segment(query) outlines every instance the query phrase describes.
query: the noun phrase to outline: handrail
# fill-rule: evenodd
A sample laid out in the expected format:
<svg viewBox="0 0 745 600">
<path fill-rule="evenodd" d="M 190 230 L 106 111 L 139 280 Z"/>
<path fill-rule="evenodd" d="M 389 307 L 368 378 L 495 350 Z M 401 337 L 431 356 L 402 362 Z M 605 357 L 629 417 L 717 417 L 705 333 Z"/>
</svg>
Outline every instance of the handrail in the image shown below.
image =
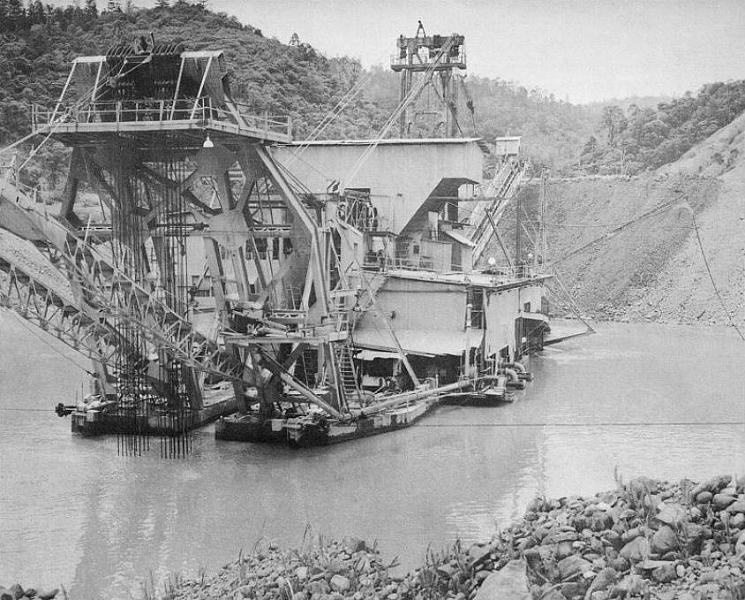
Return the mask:
<svg viewBox="0 0 745 600">
<path fill-rule="evenodd" d="M 233 112 L 223 107 L 215 106 L 210 97 L 204 96 L 197 99 L 142 99 L 107 101 L 97 101 L 79 105 L 61 106 L 54 110 L 35 104 L 31 108 L 31 120 L 33 131 L 50 124 L 73 123 L 121 123 L 144 122 L 160 123 L 171 122 L 199 122 L 207 124 L 228 123 L 240 130 L 247 129 L 291 135 L 291 120 L 290 116 L 259 115 L 237 108 L 238 120 Z"/>
<path fill-rule="evenodd" d="M 391 66 L 406 66 L 425 67 L 435 62 L 433 55 L 428 56 L 426 59 L 422 58 L 421 62 L 408 63 L 408 57 L 402 57 L 398 54 L 391 54 L 390 57 L 391 58 L 390 62 Z M 464 48 L 461 48 L 460 52 L 455 56 L 449 55 L 439 62 L 441 66 L 465 64 L 466 60 L 466 53 Z"/>
<path fill-rule="evenodd" d="M 449 269 L 438 269 L 427 265 L 427 261 L 398 258 L 394 260 L 387 259 L 383 262 L 367 260 L 360 265 L 364 271 L 386 271 L 393 270 L 426 272 L 435 275 L 466 273 L 461 265 L 451 264 Z M 480 271 L 468 271 L 472 273 L 476 272 L 490 275 L 500 281 L 510 281 L 526 279 L 533 279 L 543 274 L 531 264 L 521 265 L 493 267 Z"/>
</svg>

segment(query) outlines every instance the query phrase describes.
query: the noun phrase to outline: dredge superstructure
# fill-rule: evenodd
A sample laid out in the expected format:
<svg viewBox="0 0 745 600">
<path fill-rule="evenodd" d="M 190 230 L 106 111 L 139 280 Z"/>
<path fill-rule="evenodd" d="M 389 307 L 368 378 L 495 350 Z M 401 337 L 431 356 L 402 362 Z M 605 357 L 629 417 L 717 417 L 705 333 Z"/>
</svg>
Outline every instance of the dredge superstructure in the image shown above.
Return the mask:
<svg viewBox="0 0 745 600">
<path fill-rule="evenodd" d="M 0 226 L 33 243 L 49 263 L 64 274 L 69 286 L 62 291 L 13 257 L 0 255 L 0 296 L 3 302 L 90 358 L 94 364 L 93 401 L 75 409 L 73 427 L 88 433 L 112 432 L 177 434 L 222 415 L 215 434 L 220 438 L 310 445 L 334 442 L 406 426 L 444 397 L 504 398 L 504 388 L 530 378 L 518 359 L 541 346 L 548 322 L 542 307 L 543 276 L 522 264 L 476 271 L 494 220 L 517 190 L 525 165 L 517 160 L 504 161 L 497 177 L 474 196 L 482 179 L 484 142 L 476 138 L 387 139 L 356 141 L 292 143 L 289 118 L 258 116 L 231 97 L 225 56 L 219 51 L 189 51 L 175 44 L 154 45 L 117 45 L 104 56 L 77 58 L 56 107 L 33 110 L 33 131 L 72 148 L 67 184 L 58 215 L 50 215 L 7 169 L 0 184 Z M 406 52 L 426 46 L 423 83 L 409 84 L 391 124 L 402 123 L 427 82 L 449 62 L 464 60 L 461 35 L 407 43 Z M 474 207 L 465 223 L 458 210 L 466 199 Z"/>
</svg>

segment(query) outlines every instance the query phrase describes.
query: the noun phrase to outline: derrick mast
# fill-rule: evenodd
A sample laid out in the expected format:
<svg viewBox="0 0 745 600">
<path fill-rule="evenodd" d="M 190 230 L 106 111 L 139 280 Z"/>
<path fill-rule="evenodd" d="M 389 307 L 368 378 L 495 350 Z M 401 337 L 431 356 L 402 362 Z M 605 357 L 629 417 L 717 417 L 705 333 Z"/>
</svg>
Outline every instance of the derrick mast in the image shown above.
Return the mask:
<svg viewBox="0 0 745 600">
<path fill-rule="evenodd" d="M 458 71 L 466 70 L 466 56 L 464 44 L 464 36 L 454 33 L 448 36 L 438 35 L 427 35 L 420 20 L 416 36 L 406 38 L 402 33 L 397 41 L 398 52 L 391 57 L 391 69 L 400 74 L 400 100 L 401 104 L 417 86 L 417 80 L 423 80 L 424 85 L 413 103 L 404 110 L 399 122 L 399 137 L 456 137 L 460 131 L 458 120 Z"/>
</svg>

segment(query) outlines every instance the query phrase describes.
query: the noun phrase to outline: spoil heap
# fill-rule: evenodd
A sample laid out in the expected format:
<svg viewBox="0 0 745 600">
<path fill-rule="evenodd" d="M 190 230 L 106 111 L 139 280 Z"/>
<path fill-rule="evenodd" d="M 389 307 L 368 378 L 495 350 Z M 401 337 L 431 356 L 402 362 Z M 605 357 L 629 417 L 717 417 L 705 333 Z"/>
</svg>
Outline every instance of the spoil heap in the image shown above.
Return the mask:
<svg viewBox="0 0 745 600">
<path fill-rule="evenodd" d="M 190 600 L 216 598 L 243 599 L 289 598 L 296 600 L 386 599 L 390 600 L 450 598 L 457 600 L 563 599 L 600 600 L 615 598 L 657 598 L 661 600 L 740 600 L 745 598 L 745 490 L 742 484 L 725 475 L 697 485 L 687 479 L 675 485 L 641 478 L 590 499 L 571 497 L 554 500 L 536 499 L 528 508 L 523 521 L 496 535 L 490 542 L 464 547 L 457 543 L 443 553 L 428 553 L 424 566 L 404 576 L 395 576 L 375 549 L 358 540 L 322 543 L 312 548 L 283 552 L 274 547 L 242 557 L 213 577 L 170 583 L 164 597 Z"/>
</svg>

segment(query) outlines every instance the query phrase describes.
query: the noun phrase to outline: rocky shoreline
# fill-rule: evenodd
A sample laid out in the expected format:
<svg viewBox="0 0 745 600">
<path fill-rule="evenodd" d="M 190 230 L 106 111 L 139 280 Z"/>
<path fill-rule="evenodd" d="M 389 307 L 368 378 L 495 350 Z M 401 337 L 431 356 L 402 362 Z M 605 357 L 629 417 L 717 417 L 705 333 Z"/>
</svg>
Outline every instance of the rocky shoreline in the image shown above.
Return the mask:
<svg viewBox="0 0 745 600">
<path fill-rule="evenodd" d="M 614 598 L 656 598 L 660 600 L 745 600 L 745 482 L 722 476 L 697 484 L 688 480 L 670 484 L 640 477 L 618 485 L 617 489 L 588 498 L 535 499 L 529 506 L 522 521 L 495 535 L 490 541 L 465 547 L 457 543 L 443 552 L 429 552 L 424 565 L 402 577 L 392 575 L 393 563 L 384 562 L 376 549 L 359 540 L 322 542 L 288 552 L 272 547 L 243 556 L 213 577 L 176 582 L 163 592 L 165 598 L 191 600 L 217 598 L 266 600 L 273 597 L 300 600 L 384 599 L 391 600 L 450 598 L 457 600 L 541 599 L 546 600 L 604 600 Z"/>
<path fill-rule="evenodd" d="M 272 545 L 258 546 L 211 576 L 188 579 L 173 576 L 158 589 L 142 589 L 143 600 L 279 599 L 294 600 L 512 600 L 602 600 L 633 598 L 668 600 L 745 600 L 745 481 L 721 475 L 700 484 L 686 479 L 673 484 L 639 477 L 626 483 L 617 478 L 617 489 L 591 497 L 538 498 L 531 502 L 522 520 L 484 542 L 465 546 L 457 542 L 442 552 L 429 551 L 422 566 L 405 575 L 396 575 L 396 561 L 384 561 L 376 546 L 354 538 L 340 541 L 307 538 L 299 549 L 284 550 Z M 0 600 L 54 597 L 56 591 L 42 595 L 16 585 L 9 589 L 0 588 Z"/>
</svg>

